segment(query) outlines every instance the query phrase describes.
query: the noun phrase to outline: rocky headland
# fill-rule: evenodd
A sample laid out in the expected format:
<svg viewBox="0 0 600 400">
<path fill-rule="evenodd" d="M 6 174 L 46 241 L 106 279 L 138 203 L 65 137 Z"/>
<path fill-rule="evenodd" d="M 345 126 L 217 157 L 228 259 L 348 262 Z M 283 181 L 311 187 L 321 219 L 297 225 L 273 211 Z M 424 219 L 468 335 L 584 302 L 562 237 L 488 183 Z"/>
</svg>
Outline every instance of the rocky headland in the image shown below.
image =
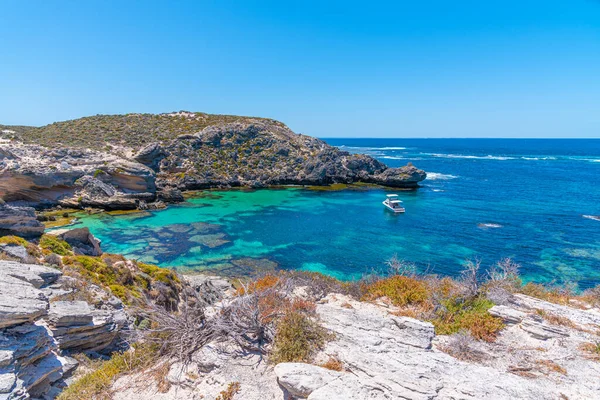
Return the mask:
<svg viewBox="0 0 600 400">
<path fill-rule="evenodd" d="M 323 185 L 360 182 L 402 188 L 415 188 L 426 176 L 425 172 L 411 165 L 400 168 L 391 168 L 369 156 L 345 152 L 313 137 L 294 133 L 281 122 L 268 119 L 181 112 L 161 115 L 135 114 L 116 116 L 98 116 L 57 123 L 42 127 L 0 126 L 0 198 L 12 204 L 41 207 L 59 205 L 76 208 L 94 207 L 110 210 L 142 209 L 162 206 L 166 202 L 183 201 L 182 191 L 212 188 L 248 187 L 256 188 L 280 185 Z"/>
</svg>

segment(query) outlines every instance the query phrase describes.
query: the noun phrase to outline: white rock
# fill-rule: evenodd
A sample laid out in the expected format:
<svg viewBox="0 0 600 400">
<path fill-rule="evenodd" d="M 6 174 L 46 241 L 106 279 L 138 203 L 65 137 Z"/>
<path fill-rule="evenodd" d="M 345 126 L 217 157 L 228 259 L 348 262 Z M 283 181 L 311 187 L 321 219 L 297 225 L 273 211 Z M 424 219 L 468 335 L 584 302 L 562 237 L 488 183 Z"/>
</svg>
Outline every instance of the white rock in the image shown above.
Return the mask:
<svg viewBox="0 0 600 400">
<path fill-rule="evenodd" d="M 340 377 L 342 373 L 326 369 L 318 366 L 302 363 L 281 363 L 276 366 L 274 370 L 280 385 L 287 389 L 293 396 L 302 397 L 306 397 L 316 390 L 336 379 Z"/>
</svg>

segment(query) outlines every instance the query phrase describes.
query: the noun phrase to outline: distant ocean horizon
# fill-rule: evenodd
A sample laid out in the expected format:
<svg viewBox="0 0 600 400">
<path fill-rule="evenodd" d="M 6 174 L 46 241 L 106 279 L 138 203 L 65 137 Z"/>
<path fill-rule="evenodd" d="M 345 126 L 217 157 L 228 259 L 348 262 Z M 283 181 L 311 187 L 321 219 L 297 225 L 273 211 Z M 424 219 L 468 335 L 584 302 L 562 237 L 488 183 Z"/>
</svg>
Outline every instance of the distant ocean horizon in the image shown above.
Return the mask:
<svg viewBox="0 0 600 400">
<path fill-rule="evenodd" d="M 343 279 L 353 279 L 381 267 L 393 256 L 414 263 L 421 272 L 457 276 L 466 260 L 478 260 L 486 267 L 508 256 L 521 265 L 524 279 L 540 282 L 575 282 L 583 289 L 600 284 L 600 221 L 594 218 L 600 215 L 600 139 L 515 139 L 471 138 L 385 139 L 329 138 L 326 142 L 352 153 L 368 154 L 395 168 L 411 162 L 429 174 L 417 191 L 369 190 L 315 191 L 301 189 L 241 191 L 210 191 L 205 195 L 168 209 L 135 216 L 90 216 L 82 220 L 102 241 L 103 248 L 164 266 L 203 269 L 232 270 L 247 262 L 276 263 L 280 268 L 318 271 Z M 380 204 L 386 193 L 398 192 L 406 208 L 405 215 L 393 215 Z M 201 230 L 185 232 L 169 226 L 175 224 L 212 223 L 209 234 Z"/>
</svg>

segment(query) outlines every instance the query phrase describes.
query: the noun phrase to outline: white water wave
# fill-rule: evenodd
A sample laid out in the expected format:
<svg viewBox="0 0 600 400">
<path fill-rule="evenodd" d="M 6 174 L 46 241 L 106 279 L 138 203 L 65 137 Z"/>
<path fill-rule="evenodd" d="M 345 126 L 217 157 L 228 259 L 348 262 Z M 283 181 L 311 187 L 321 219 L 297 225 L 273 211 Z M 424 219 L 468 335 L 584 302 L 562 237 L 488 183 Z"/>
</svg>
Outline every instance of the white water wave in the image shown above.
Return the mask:
<svg viewBox="0 0 600 400">
<path fill-rule="evenodd" d="M 404 147 L 369 147 L 351 146 L 341 145 L 340 148 L 356 150 L 367 151 L 389 150 L 405 150 L 408 148 Z"/>
<path fill-rule="evenodd" d="M 600 221 L 600 216 L 590 215 L 581 215 L 585 218 L 597 221 Z"/>
<path fill-rule="evenodd" d="M 427 180 L 447 180 L 454 179 L 458 178 L 458 176 L 447 174 L 432 172 L 427 172 Z"/>
<path fill-rule="evenodd" d="M 535 161 L 540 160 L 554 160 L 558 159 L 555 157 L 549 156 L 547 157 L 520 157 L 524 160 L 531 160 Z"/>
<path fill-rule="evenodd" d="M 385 159 L 402 160 L 406 159 L 405 157 L 389 156 L 382 156 L 379 158 Z"/>
<path fill-rule="evenodd" d="M 491 228 L 493 229 L 502 228 L 502 225 L 495 223 L 479 223 L 478 226 L 479 228 L 486 229 Z"/>
<path fill-rule="evenodd" d="M 435 157 L 441 158 L 460 159 L 470 159 L 493 160 L 514 160 L 514 157 L 498 156 L 489 155 L 485 156 L 464 155 L 458 154 L 450 154 L 430 153 L 425 153 Z"/>
</svg>

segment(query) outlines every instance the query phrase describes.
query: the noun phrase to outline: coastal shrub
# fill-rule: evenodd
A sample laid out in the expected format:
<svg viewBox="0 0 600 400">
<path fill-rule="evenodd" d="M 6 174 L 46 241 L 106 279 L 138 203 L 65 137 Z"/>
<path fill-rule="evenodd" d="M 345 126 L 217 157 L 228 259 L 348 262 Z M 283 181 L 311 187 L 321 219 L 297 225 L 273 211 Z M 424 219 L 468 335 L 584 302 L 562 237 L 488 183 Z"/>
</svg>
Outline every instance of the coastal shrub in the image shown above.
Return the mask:
<svg viewBox="0 0 600 400">
<path fill-rule="evenodd" d="M 0 244 L 11 245 L 22 246 L 26 248 L 28 254 L 32 256 L 37 258 L 41 256 L 41 253 L 39 249 L 35 244 L 31 243 L 24 239 L 17 236 L 10 235 L 6 236 L 0 237 Z"/>
<path fill-rule="evenodd" d="M 42 249 L 55 254 L 63 256 L 67 256 L 72 254 L 71 247 L 67 242 L 63 241 L 52 235 L 45 234 L 40 238 L 39 245 Z"/>
<path fill-rule="evenodd" d="M 344 370 L 344 367 L 342 362 L 336 357 L 329 357 L 328 360 L 323 363 L 318 366 L 320 366 L 327 369 L 340 372 Z"/>
<path fill-rule="evenodd" d="M 233 400 L 235 395 L 240 391 L 240 383 L 238 382 L 231 382 L 225 390 L 221 391 L 219 395 L 215 400 Z"/>
<path fill-rule="evenodd" d="M 0 237 L 0 244 L 13 245 L 17 245 L 25 247 L 29 244 L 28 241 L 22 238 L 17 236 L 10 235 L 8 236 L 4 236 Z"/>
<path fill-rule="evenodd" d="M 130 350 L 123 353 L 114 353 L 110 359 L 101 363 L 91 372 L 81 377 L 66 388 L 59 396 L 57 400 L 79 400 L 84 399 L 107 400 L 113 398 L 110 391 L 112 383 L 121 375 L 141 370 L 150 366 L 155 363 L 158 356 L 158 345 L 151 343 L 135 344 Z"/>
<path fill-rule="evenodd" d="M 236 292 L 237 295 L 251 294 L 258 291 L 263 292 L 267 289 L 275 287 L 280 281 L 279 277 L 272 275 L 266 275 L 256 280 L 251 282 L 247 285 L 241 286 Z"/>
<path fill-rule="evenodd" d="M 563 286 L 547 285 L 530 282 L 518 289 L 518 292 L 526 295 L 550 302 L 563 305 L 568 305 L 571 299 L 575 297 L 572 287 L 568 284 L 564 284 Z"/>
<path fill-rule="evenodd" d="M 596 307 L 600 307 L 600 286 L 596 286 L 596 287 L 585 290 L 582 295 L 581 298 L 585 301 Z"/>
<path fill-rule="evenodd" d="M 436 334 L 441 335 L 450 335 L 465 330 L 469 332 L 476 339 L 492 342 L 496 339 L 497 334 L 504 326 L 501 319 L 491 315 L 488 311 L 494 304 L 489 300 L 483 297 L 476 297 L 467 300 L 459 298 L 446 300 L 441 303 L 441 307 L 436 312 L 436 317 L 431 321 L 435 328 Z"/>
<path fill-rule="evenodd" d="M 276 364 L 283 362 L 310 362 L 315 353 L 323 347 L 329 337 L 327 330 L 321 326 L 315 321 L 306 315 L 297 311 L 290 311 L 283 316 L 278 322 L 273 348 L 271 356 L 271 361 Z"/>
<path fill-rule="evenodd" d="M 364 291 L 363 300 L 374 300 L 384 296 L 390 299 L 393 305 L 400 307 L 413 304 L 421 304 L 429 300 L 429 291 L 425 282 L 410 277 L 399 275 L 377 280 L 365 286 Z"/>
</svg>

